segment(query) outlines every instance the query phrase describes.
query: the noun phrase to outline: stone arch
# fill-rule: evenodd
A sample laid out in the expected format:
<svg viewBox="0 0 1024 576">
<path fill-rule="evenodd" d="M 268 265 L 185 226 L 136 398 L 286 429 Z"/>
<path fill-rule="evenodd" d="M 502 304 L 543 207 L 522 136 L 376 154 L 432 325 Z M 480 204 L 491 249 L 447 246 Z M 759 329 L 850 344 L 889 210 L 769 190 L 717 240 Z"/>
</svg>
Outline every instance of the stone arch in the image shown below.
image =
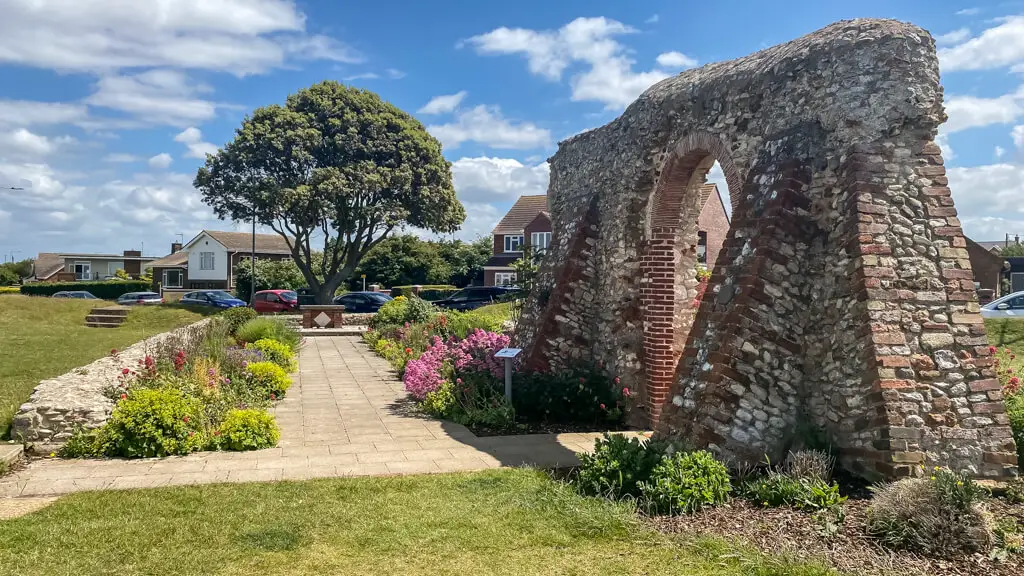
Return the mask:
<svg viewBox="0 0 1024 576">
<path fill-rule="evenodd" d="M 647 380 L 643 396 L 650 421 L 656 422 L 677 376 L 676 369 L 695 316 L 692 304 L 696 285 L 693 272 L 696 266 L 697 218 L 700 213 L 700 187 L 705 183 L 707 175 L 716 160 L 720 163 L 730 190 L 738 191 L 731 196 L 734 212 L 740 203 L 740 175 L 724 142 L 712 134 L 698 131 L 685 136 L 672 146 L 662 163 L 647 213 L 641 272 L 641 306 L 643 317 L 644 366 Z"/>
</svg>

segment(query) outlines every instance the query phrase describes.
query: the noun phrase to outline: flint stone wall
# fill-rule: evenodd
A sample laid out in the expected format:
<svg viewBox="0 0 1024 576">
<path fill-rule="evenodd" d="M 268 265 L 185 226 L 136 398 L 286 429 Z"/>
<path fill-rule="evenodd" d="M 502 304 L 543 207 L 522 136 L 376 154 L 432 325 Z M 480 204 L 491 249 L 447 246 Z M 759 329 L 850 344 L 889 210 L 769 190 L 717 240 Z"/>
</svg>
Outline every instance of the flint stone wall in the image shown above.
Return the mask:
<svg viewBox="0 0 1024 576">
<path fill-rule="evenodd" d="M 156 335 L 118 351 L 117 357 L 107 356 L 55 378 L 41 381 L 35 389 L 28 402 L 22 404 L 12 423 L 12 438 L 29 443 L 48 445 L 64 444 L 77 428 L 98 428 L 108 420 L 115 403 L 103 394 L 104 389 L 117 383 L 123 368 L 135 369 L 147 354 L 159 348 L 161 344 L 173 338 L 181 339 L 197 333 L 197 328 L 204 326 L 211 319 L 205 319 L 184 327 Z"/>
<path fill-rule="evenodd" d="M 934 42 L 926 30 L 888 19 L 843 21 L 794 41 L 733 61 L 706 65 L 655 84 L 612 123 L 565 140 L 551 159 L 549 195 L 554 238 L 534 292 L 515 333 L 529 367 L 558 369 L 579 362 L 604 366 L 640 395 L 639 420 L 734 459 L 753 463 L 768 455 L 774 462 L 820 433 L 838 450 L 843 467 L 869 478 L 915 475 L 925 466 L 940 465 L 995 478 L 1016 473 L 1015 449 L 979 313 L 965 241 L 934 136 L 945 117 Z M 694 306 L 699 187 L 716 159 L 725 173 L 733 205 L 732 226 L 702 302 Z"/>
</svg>

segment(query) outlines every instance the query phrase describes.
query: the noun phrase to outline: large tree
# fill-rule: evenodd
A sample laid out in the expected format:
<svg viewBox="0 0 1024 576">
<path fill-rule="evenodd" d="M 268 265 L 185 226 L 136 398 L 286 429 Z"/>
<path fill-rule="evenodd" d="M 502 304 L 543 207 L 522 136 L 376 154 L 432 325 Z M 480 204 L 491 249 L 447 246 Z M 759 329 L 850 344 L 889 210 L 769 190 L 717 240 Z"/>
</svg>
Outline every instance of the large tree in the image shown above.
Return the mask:
<svg viewBox="0 0 1024 576">
<path fill-rule="evenodd" d="M 244 120 L 231 142 L 207 158 L 194 183 L 218 216 L 238 221 L 254 220 L 271 228 L 287 240 L 294 260 L 320 303 L 329 303 L 337 288 L 354 272 L 364 254 L 387 237 L 394 229 L 409 225 L 440 233 L 455 232 L 466 216 L 454 193 L 449 162 L 443 158 L 439 141 L 429 135 L 421 123 L 373 93 L 328 80 L 289 96 L 284 106 L 273 105 L 260 108 Z M 313 257 L 316 251 L 322 251 L 322 260 Z"/>
</svg>

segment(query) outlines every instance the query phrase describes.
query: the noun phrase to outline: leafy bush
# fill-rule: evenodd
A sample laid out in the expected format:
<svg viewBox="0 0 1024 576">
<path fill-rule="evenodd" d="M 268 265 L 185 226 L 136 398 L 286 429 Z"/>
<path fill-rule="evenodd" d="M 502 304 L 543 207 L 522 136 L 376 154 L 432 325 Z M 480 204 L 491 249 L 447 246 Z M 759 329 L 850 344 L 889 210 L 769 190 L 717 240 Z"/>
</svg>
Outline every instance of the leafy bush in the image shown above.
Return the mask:
<svg viewBox="0 0 1024 576">
<path fill-rule="evenodd" d="M 399 296 L 383 304 L 374 316 L 369 323 L 370 327 L 376 329 L 388 325 L 403 325 L 406 321 L 407 311 L 409 304 L 409 299 L 403 296 Z"/>
<path fill-rule="evenodd" d="M 115 299 L 126 293 L 132 292 L 149 291 L 152 287 L 150 282 L 135 280 L 129 281 L 115 280 L 87 282 L 83 281 L 69 282 L 40 282 L 27 284 L 20 286 L 20 292 L 25 295 L 50 296 L 61 291 L 87 291 L 102 299 Z"/>
<path fill-rule="evenodd" d="M 786 506 L 804 510 L 824 510 L 842 504 L 847 498 L 840 495 L 838 487 L 835 483 L 829 483 L 817 477 L 795 478 L 776 471 L 769 471 L 765 476 L 745 481 L 741 486 L 739 492 L 742 497 L 766 507 L 777 507 Z"/>
<path fill-rule="evenodd" d="M 1007 414 L 1013 434 L 1017 449 L 1018 461 L 1024 463 L 1024 390 L 1005 396 L 1005 403 Z"/>
<path fill-rule="evenodd" d="M 731 487 L 728 469 L 709 452 L 703 450 L 694 452 L 678 452 L 671 456 L 664 457 L 652 470 L 649 481 L 640 481 L 638 485 L 646 502 L 654 512 L 671 514 L 682 513 L 692 513 L 706 506 L 715 506 L 723 503 L 727 500 Z"/>
<path fill-rule="evenodd" d="M 503 322 L 508 317 L 498 314 L 489 314 L 478 309 L 470 312 L 452 311 L 444 311 L 439 317 L 439 321 L 442 317 L 447 327 L 448 335 L 460 338 L 465 338 L 475 330 L 482 330 L 490 332 L 501 332 Z"/>
<path fill-rule="evenodd" d="M 20 286 L 0 286 L 0 294 L 15 294 L 20 293 Z"/>
<path fill-rule="evenodd" d="M 295 369 L 295 356 L 292 350 L 287 345 L 272 339 L 261 339 L 245 347 L 257 350 L 261 353 L 263 359 L 275 363 L 283 369 L 287 371 L 291 371 Z"/>
<path fill-rule="evenodd" d="M 101 429 L 88 429 L 79 427 L 75 429 L 71 436 L 59 449 L 58 455 L 63 458 L 76 458 L 97 457 L 103 455 L 103 448 L 101 438 Z"/>
<path fill-rule="evenodd" d="M 301 337 L 298 332 L 286 324 L 283 320 L 276 318 L 260 317 L 248 321 L 241 325 L 235 332 L 235 338 L 240 342 L 247 343 L 254 343 L 259 340 L 270 339 L 283 343 L 293 350 L 297 350 Z"/>
<path fill-rule="evenodd" d="M 797 479 L 813 480 L 817 479 L 827 483 L 831 481 L 835 460 L 830 454 L 817 450 L 801 450 L 795 453 L 790 453 L 786 463 L 786 472 L 789 477 Z"/>
<path fill-rule="evenodd" d="M 250 389 L 259 396 L 263 398 L 276 399 L 283 396 L 292 383 L 285 370 L 273 362 L 265 361 L 248 363 L 245 376 Z"/>
<path fill-rule="evenodd" d="M 623 399 L 633 394 L 628 388 L 622 387 L 612 378 L 601 372 L 576 368 L 560 373 L 528 372 L 517 372 L 513 377 L 513 401 L 515 405 L 517 416 L 527 421 L 591 424 L 619 423 L 624 416 Z"/>
<path fill-rule="evenodd" d="M 117 403 L 109 420 L 99 433 L 103 453 L 112 456 L 139 457 L 154 457 L 185 454 L 201 449 L 204 443 L 202 424 L 203 409 L 201 401 L 178 390 L 170 389 L 137 389 L 128 393 L 126 398 Z"/>
<path fill-rule="evenodd" d="M 619 498 L 627 496 L 638 497 L 642 494 L 640 484 L 649 480 L 653 471 L 665 454 L 663 446 L 659 443 L 643 442 L 636 438 L 627 438 L 622 435 L 610 435 L 605 433 L 603 439 L 596 440 L 593 454 L 581 453 L 579 457 L 580 461 L 579 474 L 576 480 L 578 488 L 585 494 Z"/>
<path fill-rule="evenodd" d="M 229 334 L 235 334 L 242 325 L 258 317 L 258 313 L 252 308 L 239 306 L 225 310 L 216 316 L 222 318 L 227 324 Z"/>
<path fill-rule="evenodd" d="M 992 532 L 986 521 L 986 514 L 983 504 L 988 495 L 986 490 L 967 477 L 944 469 L 936 469 L 930 478 L 911 478 L 875 487 L 873 502 L 867 512 L 867 532 L 884 545 L 896 549 L 904 549 L 933 556 L 948 556 L 961 552 L 972 553 L 987 549 L 992 543 Z"/>
<path fill-rule="evenodd" d="M 418 297 L 409 298 L 406 310 L 406 316 L 403 322 L 414 323 L 421 323 L 429 321 L 439 311 L 432 304 Z"/>
<path fill-rule="evenodd" d="M 441 298 L 429 298 L 424 296 L 424 292 L 436 292 L 449 291 L 454 292 L 460 290 L 456 287 L 451 285 L 438 284 L 436 285 L 420 285 L 420 297 L 426 300 L 435 300 Z M 393 286 L 390 291 L 390 295 L 394 298 L 401 296 L 409 298 L 414 296 L 414 285 Z"/>
<path fill-rule="evenodd" d="M 1024 504 L 1024 478 L 1019 477 L 1009 482 L 1007 486 L 1005 496 L 1007 501 L 1016 504 Z"/>
<path fill-rule="evenodd" d="M 450 287 L 448 288 L 430 288 L 420 289 L 419 297 L 429 302 L 433 302 L 445 299 L 459 291 L 459 288 Z"/>
<path fill-rule="evenodd" d="M 421 407 L 426 413 L 436 417 L 445 418 L 451 416 L 453 410 L 456 402 L 454 391 L 454 384 L 446 380 L 436 389 L 425 394 Z"/>
<path fill-rule="evenodd" d="M 275 446 L 280 438 L 280 433 L 276 422 L 270 414 L 261 410 L 247 409 L 235 409 L 228 412 L 220 426 L 216 441 L 219 446 L 229 450 L 257 450 Z"/>
</svg>

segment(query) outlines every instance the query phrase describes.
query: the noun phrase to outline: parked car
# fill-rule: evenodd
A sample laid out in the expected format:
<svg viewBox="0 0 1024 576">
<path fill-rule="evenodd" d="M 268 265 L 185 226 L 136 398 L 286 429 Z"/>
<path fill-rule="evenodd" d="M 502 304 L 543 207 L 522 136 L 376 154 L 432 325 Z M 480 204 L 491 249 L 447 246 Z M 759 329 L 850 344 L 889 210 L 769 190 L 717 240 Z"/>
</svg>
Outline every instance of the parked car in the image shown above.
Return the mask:
<svg viewBox="0 0 1024 576">
<path fill-rule="evenodd" d="M 467 287 L 453 294 L 445 299 L 434 302 L 435 306 L 446 309 L 455 310 L 471 310 L 510 298 L 520 290 L 507 287 L 487 286 L 489 287 Z"/>
<path fill-rule="evenodd" d="M 256 292 L 254 296 L 253 307 L 257 313 L 272 313 L 293 312 L 299 309 L 298 293 L 293 290 L 276 290 L 264 290 Z"/>
<path fill-rule="evenodd" d="M 152 292 L 131 292 L 122 295 L 117 299 L 117 303 L 121 305 L 157 305 L 161 304 L 165 301 L 160 294 Z"/>
<path fill-rule="evenodd" d="M 1017 318 L 1024 319 L 1024 291 L 1019 291 L 999 298 L 981 307 L 981 315 L 985 318 Z"/>
<path fill-rule="evenodd" d="M 337 305 L 341 305 L 345 306 L 345 311 L 353 313 L 374 313 L 378 311 L 381 306 L 392 299 L 390 295 L 378 292 L 350 292 L 334 298 L 333 303 Z"/>
<path fill-rule="evenodd" d="M 222 290 L 202 290 L 184 294 L 179 303 L 189 305 L 210 306 L 223 309 L 247 306 L 246 302 L 233 296 L 227 292 Z"/>
<path fill-rule="evenodd" d="M 85 299 L 100 299 L 87 291 L 60 291 L 52 295 L 53 298 L 62 298 Z"/>
</svg>

